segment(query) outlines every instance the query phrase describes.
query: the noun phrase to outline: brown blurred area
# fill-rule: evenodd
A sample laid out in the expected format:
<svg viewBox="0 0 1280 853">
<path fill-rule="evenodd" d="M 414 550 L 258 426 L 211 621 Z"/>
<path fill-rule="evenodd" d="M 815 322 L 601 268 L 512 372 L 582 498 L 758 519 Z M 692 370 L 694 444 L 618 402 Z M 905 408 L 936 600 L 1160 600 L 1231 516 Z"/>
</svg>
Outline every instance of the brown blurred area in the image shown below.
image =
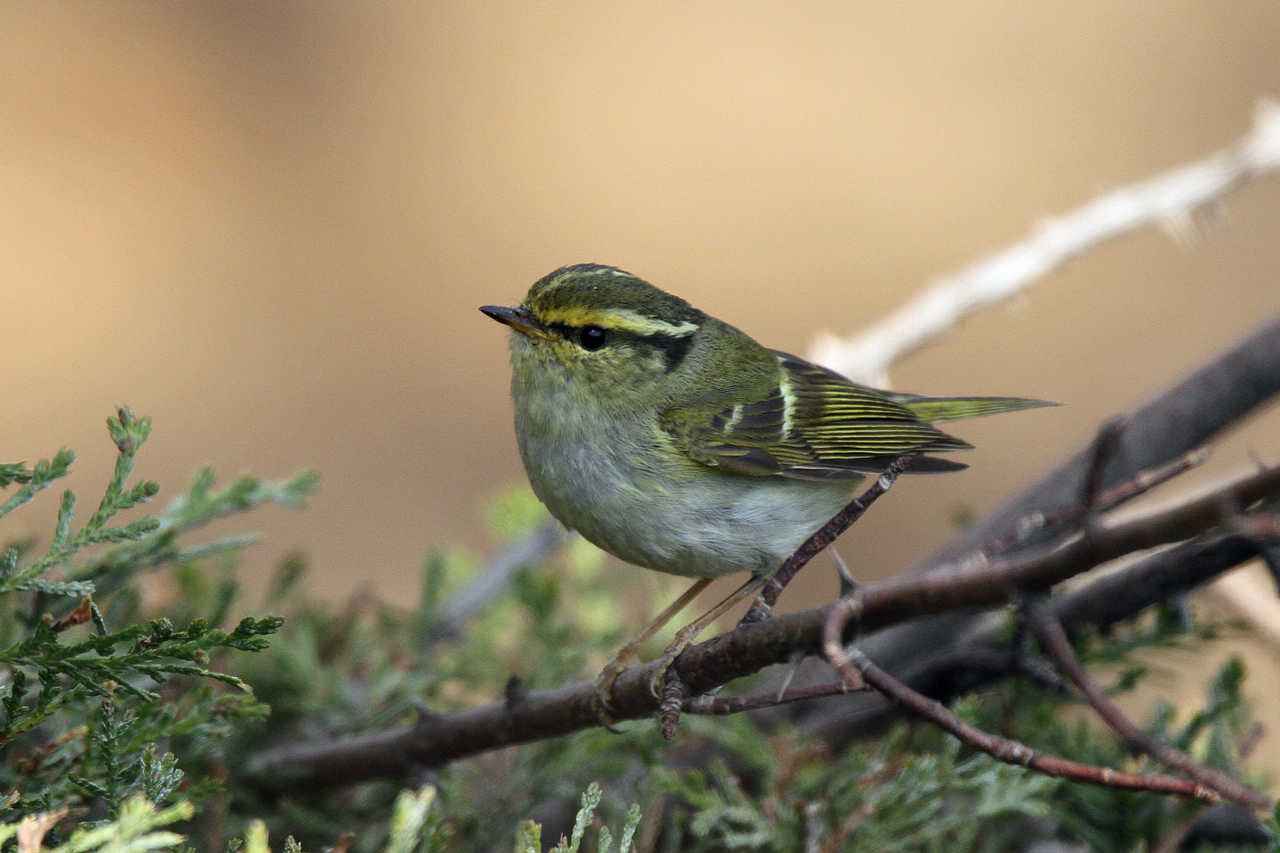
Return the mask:
<svg viewBox="0 0 1280 853">
<path fill-rule="evenodd" d="M 1246 131 L 1258 97 L 1280 94 L 1280 5 L 1270 2 L 1182 3 L 769 4 L 427 3 L 6 4 L 0 8 L 0 340 L 0 457 L 33 460 L 67 444 L 82 454 L 70 485 L 88 495 L 101 486 L 113 461 L 101 420 L 121 401 L 155 417 L 156 431 L 139 468 L 172 495 L 199 465 L 278 476 L 308 465 L 322 470 L 325 488 L 307 513 L 266 512 L 248 524 L 269 534 L 249 563 L 260 571 L 293 546 L 314 555 L 317 592 L 338 597 L 365 583 L 387 599 L 413 592 L 424 550 L 442 542 L 488 548 L 480 521 L 486 500 L 523 478 L 511 433 L 505 339 L 475 306 L 518 300 L 531 281 L 563 263 L 591 260 L 622 265 L 782 349 L 804 351 L 819 328 L 851 333 L 881 316 L 926 282 L 1022 235 L 1038 221 L 1111 187 L 1212 152 Z M 977 445 L 966 474 L 905 482 L 841 548 L 861 576 L 887 574 L 947 538 L 959 507 L 978 513 L 1085 441 L 1101 418 L 1139 402 L 1280 309 L 1280 182 L 1271 179 L 1231 196 L 1218 223 L 1187 247 L 1154 230 L 1107 245 L 1053 276 L 1012 307 L 988 312 L 894 371 L 895 387 L 927 393 L 1021 394 L 1064 401 L 1067 407 L 966 424 L 955 430 Z M 1280 460 L 1280 415 L 1273 409 L 1219 446 L 1206 477 L 1247 466 L 1246 450 Z M 831 594 L 835 582 L 824 566 L 788 603 L 794 607 Z M 1276 684 L 1275 659 L 1259 654 L 1255 685 Z M 23 519 L 42 533 L 55 500 Z"/>
</svg>

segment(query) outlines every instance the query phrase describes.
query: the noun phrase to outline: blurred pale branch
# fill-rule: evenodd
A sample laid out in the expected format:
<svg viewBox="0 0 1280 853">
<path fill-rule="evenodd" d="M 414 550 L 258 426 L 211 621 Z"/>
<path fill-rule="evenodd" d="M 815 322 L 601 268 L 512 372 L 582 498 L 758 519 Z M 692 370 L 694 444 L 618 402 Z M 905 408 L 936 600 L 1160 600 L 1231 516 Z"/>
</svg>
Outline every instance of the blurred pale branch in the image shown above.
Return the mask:
<svg viewBox="0 0 1280 853">
<path fill-rule="evenodd" d="M 425 639 L 429 642 L 459 638 L 468 623 L 505 592 L 517 572 L 526 567 L 538 565 L 568 541 L 572 534 L 555 520 L 549 519 L 530 534 L 515 542 L 492 558 L 487 565 L 469 585 L 450 598 L 438 620 L 431 625 Z"/>
<path fill-rule="evenodd" d="M 1257 104 L 1253 129 L 1234 144 L 1203 159 L 1173 169 L 1144 181 L 1115 189 L 1074 210 L 1043 222 L 1023 241 L 995 253 L 954 274 L 940 278 L 886 318 L 859 333 L 843 338 L 827 333 L 819 336 L 808 351 L 810 358 L 857 381 L 880 387 L 889 387 L 889 368 L 898 360 L 938 339 L 971 314 L 1012 298 L 1064 264 L 1107 241 L 1149 225 L 1163 226 L 1179 237 L 1192 233 L 1196 214 L 1246 183 L 1280 169 L 1280 103 L 1265 99 Z"/>
</svg>

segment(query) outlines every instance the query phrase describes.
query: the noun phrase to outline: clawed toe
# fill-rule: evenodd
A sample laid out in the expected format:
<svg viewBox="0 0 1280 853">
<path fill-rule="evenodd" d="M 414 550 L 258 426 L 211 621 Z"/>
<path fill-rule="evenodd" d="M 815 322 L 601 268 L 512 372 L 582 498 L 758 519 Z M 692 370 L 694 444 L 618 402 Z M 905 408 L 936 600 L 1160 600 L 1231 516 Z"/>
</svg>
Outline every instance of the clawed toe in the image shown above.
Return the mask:
<svg viewBox="0 0 1280 853">
<path fill-rule="evenodd" d="M 652 696 L 660 701 L 663 699 L 668 676 L 672 666 L 683 649 L 668 650 L 656 661 L 658 668 L 650 680 L 649 687 Z"/>
<path fill-rule="evenodd" d="M 741 619 L 738 625 L 744 625 L 769 621 L 773 616 L 773 612 L 772 607 L 761 598 L 757 598 Z"/>
<path fill-rule="evenodd" d="M 663 700 L 670 670 L 681 654 L 690 646 L 703 627 L 699 622 L 695 622 L 678 632 L 673 640 L 655 662 L 658 668 L 650 680 L 650 691 L 655 699 Z"/>
<path fill-rule="evenodd" d="M 616 710 L 613 704 L 613 690 L 616 680 L 626 668 L 625 662 L 616 657 L 604 667 L 597 677 L 594 684 L 594 709 L 597 720 L 601 726 L 614 733 L 622 733 L 617 727 Z"/>
</svg>

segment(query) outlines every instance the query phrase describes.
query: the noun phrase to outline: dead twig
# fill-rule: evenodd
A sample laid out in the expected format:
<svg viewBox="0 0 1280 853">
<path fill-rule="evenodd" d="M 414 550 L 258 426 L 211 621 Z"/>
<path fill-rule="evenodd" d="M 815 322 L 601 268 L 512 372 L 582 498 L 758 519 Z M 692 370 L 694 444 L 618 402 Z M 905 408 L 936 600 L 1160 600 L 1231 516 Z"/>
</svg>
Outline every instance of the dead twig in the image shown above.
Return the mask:
<svg viewBox="0 0 1280 853">
<path fill-rule="evenodd" d="M 895 459 L 873 484 L 825 524 L 798 548 L 765 583 L 752 606 L 744 616 L 740 624 L 762 621 L 771 615 L 771 610 L 786 587 L 806 564 L 838 539 L 845 531 L 859 520 L 881 496 L 888 492 L 899 476 L 910 467 L 913 457 L 909 455 Z"/>
<path fill-rule="evenodd" d="M 1135 774 L 1078 762 L 1048 754 L 1038 753 L 1027 745 L 983 731 L 959 719 L 946 706 L 919 693 L 879 668 L 864 654 L 854 647 L 846 649 L 843 645 L 843 635 L 850 621 L 858 615 L 858 599 L 856 595 L 839 601 L 830 611 L 824 627 L 824 654 L 850 686 L 866 683 L 917 715 L 933 723 L 968 745 L 1006 763 L 1027 767 L 1043 774 L 1085 783 L 1118 788 L 1149 791 L 1217 802 L 1220 797 L 1215 790 L 1193 781 L 1155 774 Z"/>
<path fill-rule="evenodd" d="M 1061 623 L 1049 608 L 1040 603 L 1029 608 L 1028 615 L 1031 626 L 1045 651 L 1055 662 L 1061 672 L 1074 683 L 1103 721 L 1134 749 L 1151 757 L 1168 768 L 1182 773 L 1199 784 L 1215 791 L 1223 798 L 1253 808 L 1268 808 L 1272 802 L 1266 796 L 1218 771 L 1200 764 L 1184 752 L 1149 735 L 1134 724 L 1086 671 L 1076 655 Z"/>
</svg>

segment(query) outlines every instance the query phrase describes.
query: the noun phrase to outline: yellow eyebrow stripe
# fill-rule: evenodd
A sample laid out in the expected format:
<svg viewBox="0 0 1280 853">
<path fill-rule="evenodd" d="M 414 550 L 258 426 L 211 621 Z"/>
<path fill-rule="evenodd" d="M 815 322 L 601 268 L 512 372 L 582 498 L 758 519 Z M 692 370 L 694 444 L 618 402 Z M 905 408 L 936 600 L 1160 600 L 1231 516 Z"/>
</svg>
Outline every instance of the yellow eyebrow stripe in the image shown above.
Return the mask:
<svg viewBox="0 0 1280 853">
<path fill-rule="evenodd" d="M 697 331 L 697 324 L 686 322 L 676 324 L 660 320 L 626 309 L 610 309 L 606 310 L 590 308 L 570 307 L 550 310 L 538 317 L 545 325 L 562 324 L 578 327 L 592 325 L 645 336 L 658 334 L 674 337 L 685 337 Z"/>
</svg>

